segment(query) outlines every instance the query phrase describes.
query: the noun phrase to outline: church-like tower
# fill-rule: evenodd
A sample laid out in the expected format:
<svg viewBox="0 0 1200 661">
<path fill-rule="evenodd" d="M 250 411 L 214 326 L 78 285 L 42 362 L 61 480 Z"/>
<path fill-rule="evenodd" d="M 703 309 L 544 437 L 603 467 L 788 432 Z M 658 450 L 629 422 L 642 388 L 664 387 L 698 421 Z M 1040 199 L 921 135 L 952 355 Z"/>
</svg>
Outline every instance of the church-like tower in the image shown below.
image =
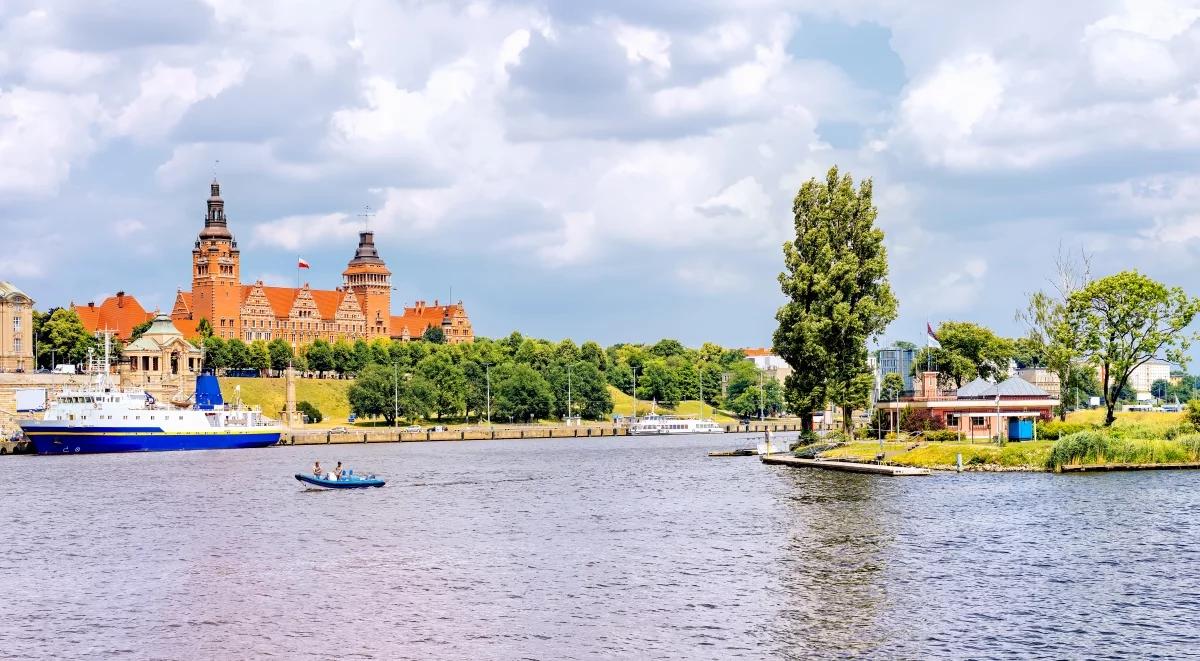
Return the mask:
<svg viewBox="0 0 1200 661">
<path fill-rule="evenodd" d="M 207 212 L 204 223 L 193 250 L 192 313 L 193 319 L 205 318 L 209 320 L 216 335 L 226 339 L 240 337 L 240 253 L 236 241 L 228 228 L 219 184 L 215 177 L 210 186 L 210 196 L 207 201 Z"/>
<path fill-rule="evenodd" d="M 386 337 L 390 335 L 390 314 L 391 274 L 374 246 L 373 231 L 360 231 L 360 239 L 356 252 L 343 273 L 345 287 L 355 295 L 366 320 L 366 334 L 367 338 Z"/>
</svg>

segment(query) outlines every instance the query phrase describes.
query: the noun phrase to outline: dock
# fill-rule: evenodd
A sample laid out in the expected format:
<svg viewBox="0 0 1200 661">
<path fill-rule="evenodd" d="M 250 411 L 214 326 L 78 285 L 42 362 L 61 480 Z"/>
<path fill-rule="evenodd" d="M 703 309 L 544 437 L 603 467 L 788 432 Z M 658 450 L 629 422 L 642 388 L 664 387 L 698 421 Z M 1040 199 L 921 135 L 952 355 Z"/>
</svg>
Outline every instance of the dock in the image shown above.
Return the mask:
<svg viewBox="0 0 1200 661">
<path fill-rule="evenodd" d="M 890 476 L 925 476 L 933 474 L 931 470 L 923 468 L 860 463 L 828 460 L 798 458 L 789 454 L 773 454 L 762 456 L 762 463 L 800 467 L 819 468 L 819 469 Z"/>
<path fill-rule="evenodd" d="M 710 451 L 708 454 L 709 457 L 730 457 L 755 456 L 758 454 L 757 450 L 750 448 L 743 448 L 739 449 L 730 450 Z"/>
</svg>

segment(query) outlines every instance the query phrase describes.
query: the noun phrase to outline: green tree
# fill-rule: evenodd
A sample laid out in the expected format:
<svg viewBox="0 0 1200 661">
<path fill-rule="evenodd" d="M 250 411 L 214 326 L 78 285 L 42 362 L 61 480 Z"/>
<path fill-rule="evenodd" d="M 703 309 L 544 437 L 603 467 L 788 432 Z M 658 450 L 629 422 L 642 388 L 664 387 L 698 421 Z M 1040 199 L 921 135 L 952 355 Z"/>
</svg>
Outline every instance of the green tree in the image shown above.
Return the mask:
<svg viewBox="0 0 1200 661">
<path fill-rule="evenodd" d="M 632 369 L 627 363 L 621 362 L 615 364 L 606 371 L 606 379 L 609 384 L 626 394 L 632 395 L 634 376 Z"/>
<path fill-rule="evenodd" d="M 303 414 L 309 423 L 319 423 L 323 421 L 323 414 L 316 406 L 306 400 L 302 400 L 296 404 L 297 411 Z"/>
<path fill-rule="evenodd" d="M 365 340 L 360 338 L 355 341 L 353 345 L 353 358 L 351 371 L 356 373 L 373 361 L 373 352 L 370 346 Z"/>
<path fill-rule="evenodd" d="M 583 343 L 580 349 L 580 358 L 583 360 L 593 364 L 597 369 L 603 372 L 607 370 L 609 365 L 608 355 L 597 342 L 589 340 Z"/>
<path fill-rule="evenodd" d="M 793 202 L 795 240 L 784 244 L 785 271 L 778 278 L 787 302 L 775 315 L 779 325 L 772 339 L 775 352 L 793 368 L 786 385 L 789 408 L 801 418 L 804 431 L 811 431 L 812 413 L 822 407 L 831 394 L 843 409 L 843 426 L 849 429 L 857 387 L 865 373 L 869 375 L 867 342 L 878 337 L 897 314 L 897 302 L 888 283 L 888 266 L 883 232 L 874 226 L 877 211 L 872 202 L 873 186 L 871 179 L 863 180 L 856 190 L 851 175 L 840 176 L 836 166 L 829 170 L 824 183 L 812 178 L 802 185 Z"/>
<path fill-rule="evenodd" d="M 130 342 L 131 343 L 141 337 L 151 326 L 153 322 L 152 320 L 148 320 L 134 326 L 131 330 Z"/>
<path fill-rule="evenodd" d="M 316 339 L 308 348 L 305 354 L 309 370 L 317 372 L 319 377 L 323 377 L 325 372 L 331 371 L 335 369 L 333 349 L 329 343 L 320 339 Z"/>
<path fill-rule="evenodd" d="M 556 345 L 554 349 L 554 361 L 561 364 L 568 364 L 576 362 L 580 357 L 580 348 L 569 338 L 563 340 Z"/>
<path fill-rule="evenodd" d="M 51 357 L 60 364 L 81 364 L 89 357 L 89 351 L 101 351 L 102 349 L 97 340 L 83 325 L 77 314 L 72 309 L 60 308 L 52 313 L 41 329 L 44 336 L 38 347 L 39 354 Z"/>
<path fill-rule="evenodd" d="M 287 369 L 293 358 L 293 352 L 290 344 L 281 339 L 277 338 L 270 341 L 267 345 L 270 361 L 270 368 L 278 372 Z"/>
<path fill-rule="evenodd" d="M 202 346 L 204 353 L 204 366 L 215 371 L 231 366 L 230 353 L 227 344 L 222 338 L 212 335 L 203 339 Z"/>
<path fill-rule="evenodd" d="M 353 372 L 355 359 L 353 347 L 348 341 L 343 338 L 336 341 L 332 346 L 332 368 L 339 376 L 343 376 L 348 372 Z"/>
<path fill-rule="evenodd" d="M 461 367 L 453 362 L 448 352 L 439 351 L 431 354 L 420 361 L 414 370 L 430 384 L 432 396 L 430 401 L 431 407 L 437 414 L 439 419 L 450 414 L 463 413 L 466 407 L 468 385 L 465 373 Z"/>
<path fill-rule="evenodd" d="M 247 369 L 251 367 L 251 355 L 248 345 L 240 339 L 234 338 L 226 341 L 226 347 L 228 354 L 228 361 L 227 366 L 236 369 Z"/>
<path fill-rule="evenodd" d="M 1170 386 L 1169 380 L 1158 379 L 1152 383 L 1150 391 L 1153 397 L 1160 399 L 1164 399 L 1167 397 Z"/>
<path fill-rule="evenodd" d="M 892 372 L 884 375 L 881 384 L 880 390 L 882 399 L 886 401 L 897 401 L 905 388 L 904 378 L 898 373 Z"/>
<path fill-rule="evenodd" d="M 250 359 L 249 366 L 262 372 L 270 368 L 271 364 L 270 352 L 268 347 L 266 341 L 259 339 L 251 342 L 249 346 Z"/>
<path fill-rule="evenodd" d="M 214 330 L 210 321 L 206 318 L 202 317 L 197 323 L 196 330 L 200 338 L 206 339 L 214 336 Z"/>
<path fill-rule="evenodd" d="M 562 419 L 572 415 L 578 415 L 586 419 L 604 419 L 611 413 L 613 406 L 611 395 L 606 386 L 604 375 L 590 362 L 580 360 L 569 365 L 555 365 L 548 372 L 548 380 L 551 385 L 555 399 L 551 414 Z"/>
<path fill-rule="evenodd" d="M 906 350 L 917 350 L 917 344 L 908 341 L 898 340 L 893 342 L 892 346 L 897 349 Z"/>
<path fill-rule="evenodd" d="M 435 344 L 443 344 L 447 341 L 444 333 L 440 326 L 431 324 L 422 332 L 421 339 L 424 341 Z"/>
<path fill-rule="evenodd" d="M 359 373 L 350 387 L 347 394 L 352 413 L 360 417 L 383 417 L 388 425 L 396 425 L 396 412 L 402 418 L 411 420 L 427 417 L 433 401 L 432 386 L 421 376 L 397 371 L 393 366 L 373 364 L 366 367 Z"/>
<path fill-rule="evenodd" d="M 685 351 L 685 347 L 677 340 L 664 338 L 652 346 L 649 351 L 654 355 L 663 358 L 667 358 L 681 354 Z"/>
<path fill-rule="evenodd" d="M 495 413 L 502 418 L 506 417 L 516 421 L 529 422 L 548 417 L 554 404 L 554 396 L 550 385 L 542 375 L 528 365 L 515 364 L 496 371 L 492 376 L 499 377 L 498 381 L 494 379 L 493 400 Z"/>
<path fill-rule="evenodd" d="M 367 363 L 388 364 L 391 362 L 391 355 L 390 351 L 391 345 L 391 340 L 384 337 L 378 337 L 370 342 L 370 350 L 371 356 Z"/>
<path fill-rule="evenodd" d="M 638 398 L 647 401 L 654 401 L 663 406 L 673 407 L 681 400 L 681 390 L 677 374 L 670 367 L 665 360 L 656 359 L 648 362 L 645 366 L 644 371 L 639 377 L 637 381 Z"/>
<path fill-rule="evenodd" d="M 1170 288 L 1135 271 L 1126 271 L 1091 282 L 1070 296 L 1068 303 L 1068 323 L 1075 328 L 1082 339 L 1081 347 L 1084 355 L 1100 369 L 1106 409 L 1105 426 L 1112 426 L 1119 394 L 1127 386 L 1130 375 L 1137 367 L 1158 356 L 1185 367 L 1187 359 L 1186 352 L 1196 334 L 1184 332 L 1200 310 L 1200 299 L 1189 297 L 1180 287 Z"/>
<path fill-rule="evenodd" d="M 1018 363 L 1025 362 L 1027 367 L 1033 360 L 1054 372 L 1060 383 L 1060 403 L 1058 410 L 1060 420 L 1065 421 L 1067 412 L 1078 405 L 1077 395 L 1082 391 L 1080 380 L 1087 378 L 1079 368 L 1082 341 L 1078 327 L 1069 320 L 1069 301 L 1071 296 L 1085 286 L 1091 279 L 1089 254 L 1081 253 L 1079 260 L 1073 258 L 1060 249 L 1056 264 L 1057 275 L 1052 282 L 1052 292 L 1038 291 L 1031 294 L 1026 308 L 1017 313 L 1017 318 L 1028 326 L 1028 337 L 1017 341 Z"/>
<path fill-rule="evenodd" d="M 997 380 L 1005 379 L 1009 362 L 1013 355 L 1013 344 L 1006 338 L 1000 337 L 987 328 L 971 322 L 948 322 L 941 323 L 936 332 L 940 347 L 928 347 L 919 351 L 914 360 L 914 369 L 931 362 L 939 372 L 939 380 L 944 387 L 952 383 L 956 388 L 978 377 Z"/>
</svg>

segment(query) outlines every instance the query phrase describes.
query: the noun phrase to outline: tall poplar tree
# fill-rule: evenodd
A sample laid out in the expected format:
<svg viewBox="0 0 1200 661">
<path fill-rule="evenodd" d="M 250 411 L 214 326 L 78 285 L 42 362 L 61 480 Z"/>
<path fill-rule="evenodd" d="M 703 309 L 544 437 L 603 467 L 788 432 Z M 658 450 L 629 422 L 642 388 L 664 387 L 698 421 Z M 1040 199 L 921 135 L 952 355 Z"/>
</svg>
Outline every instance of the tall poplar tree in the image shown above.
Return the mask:
<svg viewBox="0 0 1200 661">
<path fill-rule="evenodd" d="M 802 185 L 793 202 L 795 239 L 784 244 L 785 271 L 778 276 L 782 291 L 789 300 L 776 314 L 779 325 L 773 337 L 774 350 L 794 369 L 784 385 L 790 410 L 801 417 L 804 431 L 812 430 L 812 413 L 823 408 L 829 398 L 842 409 L 844 427 L 849 430 L 853 408 L 864 404 L 870 388 L 867 341 L 881 334 L 897 314 L 897 302 L 888 283 L 888 265 L 882 232 L 874 224 L 877 213 L 872 201 L 872 180 L 863 180 L 856 189 L 851 175 L 840 175 L 836 165 L 829 170 L 823 183 L 813 178 Z"/>
</svg>

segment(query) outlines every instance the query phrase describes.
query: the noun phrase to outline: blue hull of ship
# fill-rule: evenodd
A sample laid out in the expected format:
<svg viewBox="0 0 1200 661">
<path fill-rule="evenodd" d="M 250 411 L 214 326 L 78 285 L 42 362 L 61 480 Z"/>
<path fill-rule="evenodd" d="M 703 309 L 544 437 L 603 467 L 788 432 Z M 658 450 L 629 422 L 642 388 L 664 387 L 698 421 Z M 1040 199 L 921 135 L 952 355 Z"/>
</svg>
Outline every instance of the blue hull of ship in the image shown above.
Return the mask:
<svg viewBox="0 0 1200 661">
<path fill-rule="evenodd" d="M 32 443 L 38 454 L 49 455 L 97 453 L 199 450 L 257 448 L 276 444 L 280 437 L 280 432 L 252 433 L 211 433 L 181 434 L 164 433 L 160 429 L 116 430 L 91 430 L 82 433 L 77 430 L 27 429 L 26 436 Z"/>
</svg>

